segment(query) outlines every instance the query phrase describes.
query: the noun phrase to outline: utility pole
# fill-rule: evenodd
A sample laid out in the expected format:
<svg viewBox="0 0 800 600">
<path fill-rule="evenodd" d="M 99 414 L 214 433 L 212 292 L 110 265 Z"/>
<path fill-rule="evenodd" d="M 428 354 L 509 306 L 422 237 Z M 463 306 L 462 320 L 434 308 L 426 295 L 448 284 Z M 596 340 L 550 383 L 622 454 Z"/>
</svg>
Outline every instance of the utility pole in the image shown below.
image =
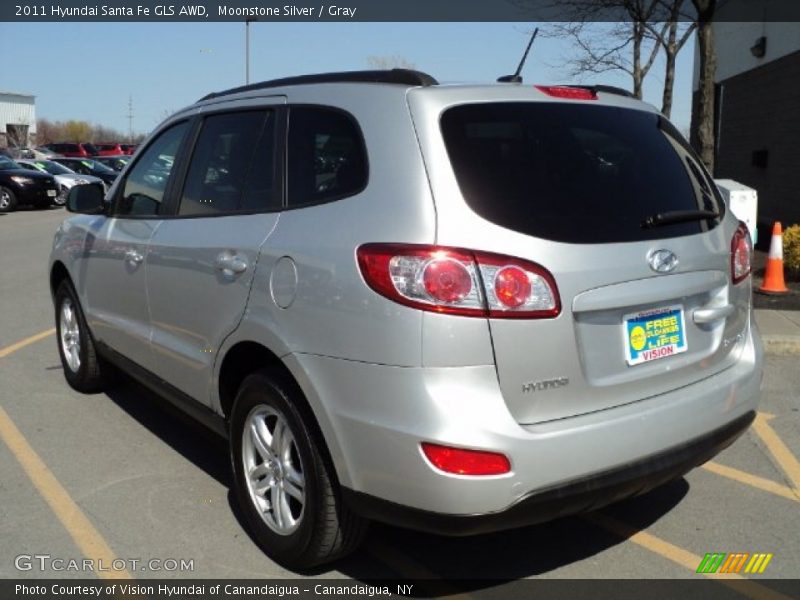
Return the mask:
<svg viewBox="0 0 800 600">
<path fill-rule="evenodd" d="M 247 86 L 250 82 L 250 36 L 249 27 L 250 23 L 259 20 L 255 17 L 247 17 L 245 20 L 246 33 L 245 40 L 245 48 L 246 74 L 245 83 Z"/>
<path fill-rule="evenodd" d="M 127 114 L 129 125 L 129 138 L 128 142 L 132 144 L 133 142 L 133 119 L 134 115 L 133 110 L 132 95 L 129 95 L 128 110 L 128 116 Z"/>
</svg>

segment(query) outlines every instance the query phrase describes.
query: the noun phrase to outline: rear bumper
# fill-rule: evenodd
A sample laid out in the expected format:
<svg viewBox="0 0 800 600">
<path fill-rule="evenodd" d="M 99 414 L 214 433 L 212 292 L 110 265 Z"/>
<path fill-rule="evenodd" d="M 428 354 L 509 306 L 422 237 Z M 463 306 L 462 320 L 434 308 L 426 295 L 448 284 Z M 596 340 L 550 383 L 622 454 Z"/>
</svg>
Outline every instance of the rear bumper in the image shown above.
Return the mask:
<svg viewBox="0 0 800 600">
<path fill-rule="evenodd" d="M 42 187 L 30 185 L 21 186 L 17 192 L 17 198 L 19 203 L 25 205 L 46 206 L 52 203 L 55 199 L 58 192 L 58 186 L 50 187 Z M 55 191 L 56 195 L 51 196 L 47 194 L 49 190 Z"/>
<path fill-rule="evenodd" d="M 376 518 L 425 529 L 431 515 L 459 526 L 436 526 L 431 530 L 472 532 L 512 526 L 518 521 L 528 523 L 592 507 L 643 491 L 678 476 L 712 457 L 744 430 L 759 402 L 763 354 L 757 333 L 753 327 L 734 366 L 694 384 L 629 404 L 546 423 L 524 426 L 515 421 L 506 406 L 493 365 L 446 368 L 393 367 L 317 356 L 295 354 L 284 357 L 314 409 L 346 496 L 356 510 Z M 432 467 L 419 448 L 422 441 L 505 453 L 511 462 L 512 472 L 500 476 L 472 477 L 444 473 Z M 468 525 L 479 514 L 486 524 Z"/>
<path fill-rule="evenodd" d="M 345 488 L 343 492 L 344 501 L 357 513 L 371 519 L 395 525 L 442 535 L 463 536 L 492 532 L 535 524 L 562 516 L 595 510 L 621 499 L 641 494 L 681 476 L 693 468 L 705 462 L 734 442 L 751 425 L 756 413 L 751 411 L 709 434 L 654 455 L 608 471 L 563 484 L 554 488 L 538 490 L 523 497 L 502 512 L 467 515 L 452 515 L 416 509 Z"/>
</svg>

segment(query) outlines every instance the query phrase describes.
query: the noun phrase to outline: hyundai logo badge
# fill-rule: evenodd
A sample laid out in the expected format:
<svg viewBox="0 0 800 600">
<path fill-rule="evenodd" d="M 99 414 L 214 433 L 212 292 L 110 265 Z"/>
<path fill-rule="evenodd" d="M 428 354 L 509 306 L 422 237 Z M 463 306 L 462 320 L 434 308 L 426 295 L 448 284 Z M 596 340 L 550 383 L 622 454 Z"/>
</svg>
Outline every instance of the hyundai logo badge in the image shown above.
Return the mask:
<svg viewBox="0 0 800 600">
<path fill-rule="evenodd" d="M 673 271 L 679 263 L 678 259 L 674 253 L 665 249 L 651 251 L 648 255 L 648 261 L 652 270 L 659 273 L 667 273 Z"/>
</svg>

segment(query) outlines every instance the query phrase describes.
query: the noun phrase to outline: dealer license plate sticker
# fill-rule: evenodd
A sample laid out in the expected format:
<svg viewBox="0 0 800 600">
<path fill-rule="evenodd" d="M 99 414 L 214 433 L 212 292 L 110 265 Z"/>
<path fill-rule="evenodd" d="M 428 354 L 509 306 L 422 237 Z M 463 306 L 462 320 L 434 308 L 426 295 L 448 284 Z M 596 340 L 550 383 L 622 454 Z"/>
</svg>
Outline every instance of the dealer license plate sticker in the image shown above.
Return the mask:
<svg viewBox="0 0 800 600">
<path fill-rule="evenodd" d="M 681 353 L 687 351 L 687 343 L 685 333 L 684 311 L 680 304 L 640 312 L 627 314 L 623 318 L 623 331 L 625 340 L 626 358 L 627 365 L 636 365 Z"/>
</svg>

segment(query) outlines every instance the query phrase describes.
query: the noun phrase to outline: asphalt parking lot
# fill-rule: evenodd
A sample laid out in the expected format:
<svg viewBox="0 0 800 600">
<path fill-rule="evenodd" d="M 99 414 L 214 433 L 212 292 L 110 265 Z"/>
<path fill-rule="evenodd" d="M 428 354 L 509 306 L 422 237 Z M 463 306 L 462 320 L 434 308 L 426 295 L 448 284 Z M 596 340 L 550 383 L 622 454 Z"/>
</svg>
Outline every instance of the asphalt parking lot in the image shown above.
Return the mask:
<svg viewBox="0 0 800 600">
<path fill-rule="evenodd" d="M 0 216 L 0 541 L 0 578 L 94 577 L 92 573 L 61 569 L 50 560 L 17 558 L 47 555 L 54 559 L 125 560 L 125 569 L 100 572 L 100 576 L 215 578 L 291 578 L 300 576 L 273 564 L 247 535 L 233 507 L 225 444 L 166 408 L 153 396 L 129 382 L 106 394 L 84 396 L 72 391 L 63 380 L 56 345 L 45 267 L 53 233 L 65 212 L 56 210 L 25 210 Z M 703 578 L 695 572 L 706 553 L 772 553 L 764 574 L 739 574 L 755 583 L 744 595 L 758 597 L 762 579 L 800 579 L 800 370 L 797 356 L 768 356 L 760 416 L 747 434 L 707 465 L 658 490 L 595 513 L 510 532 L 463 539 L 443 538 L 375 525 L 361 550 L 346 560 L 310 575 L 327 578 L 491 579 L 509 581 L 526 578 Z M 192 568 L 174 568 L 171 561 L 191 562 Z M 469 587 L 480 590 L 480 580 Z"/>
</svg>

